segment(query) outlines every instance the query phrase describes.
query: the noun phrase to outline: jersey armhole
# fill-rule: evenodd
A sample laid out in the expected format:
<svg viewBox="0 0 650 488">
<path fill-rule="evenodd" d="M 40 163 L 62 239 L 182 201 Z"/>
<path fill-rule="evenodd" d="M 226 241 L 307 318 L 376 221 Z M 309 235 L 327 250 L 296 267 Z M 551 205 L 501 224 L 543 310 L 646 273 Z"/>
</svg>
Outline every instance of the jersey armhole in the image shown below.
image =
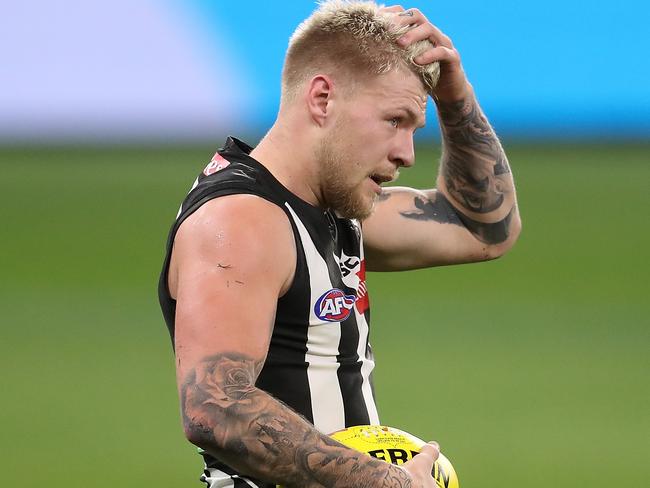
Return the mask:
<svg viewBox="0 0 650 488">
<path fill-rule="evenodd" d="M 214 199 L 227 196 L 247 194 L 255 196 L 263 199 L 282 209 L 291 227 L 296 247 L 296 260 L 293 278 L 286 291 L 278 297 L 279 299 L 287 295 L 293 288 L 300 261 L 299 256 L 302 249 L 302 245 L 294 222 L 286 208 L 275 201 L 269 196 L 244 189 L 239 188 L 220 192 L 203 197 L 192 205 L 181 214 L 174 224 L 168 239 L 167 251 L 159 284 L 159 291 L 163 291 L 166 296 L 175 304 L 176 300 L 172 298 L 169 288 L 169 270 L 175 237 L 182 223 L 206 203 Z"/>
</svg>

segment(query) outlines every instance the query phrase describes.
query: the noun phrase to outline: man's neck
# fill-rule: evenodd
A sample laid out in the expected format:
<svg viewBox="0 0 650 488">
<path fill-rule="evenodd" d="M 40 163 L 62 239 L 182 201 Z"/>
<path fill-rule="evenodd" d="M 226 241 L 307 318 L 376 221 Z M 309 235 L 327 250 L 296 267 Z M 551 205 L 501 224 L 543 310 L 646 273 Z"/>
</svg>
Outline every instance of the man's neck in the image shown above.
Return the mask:
<svg viewBox="0 0 650 488">
<path fill-rule="evenodd" d="M 300 137 L 300 133 L 277 121 L 270 130 L 249 155 L 266 167 L 283 186 L 300 198 L 315 206 L 321 206 L 319 171 L 310 145 Z"/>
</svg>

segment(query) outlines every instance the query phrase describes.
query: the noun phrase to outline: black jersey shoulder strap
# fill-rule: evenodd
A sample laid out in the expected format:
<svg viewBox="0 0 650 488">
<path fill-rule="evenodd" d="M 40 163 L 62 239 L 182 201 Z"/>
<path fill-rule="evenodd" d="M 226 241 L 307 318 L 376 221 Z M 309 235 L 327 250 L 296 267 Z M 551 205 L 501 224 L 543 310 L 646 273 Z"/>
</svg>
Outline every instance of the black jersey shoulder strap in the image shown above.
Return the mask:
<svg viewBox="0 0 650 488">
<path fill-rule="evenodd" d="M 250 194 L 259 196 L 277 205 L 286 212 L 282 191 L 275 184 L 275 178 L 269 178 L 270 172 L 259 163 L 247 155 L 252 149 L 242 141 L 229 137 L 223 147 L 219 149 L 204 170 L 200 173 L 182 204 L 168 235 L 165 257 L 158 285 L 158 293 L 160 305 L 173 342 L 174 338 L 176 302 L 171 297 L 168 285 L 168 274 L 174 240 L 179 228 L 183 222 L 205 203 L 215 198 L 235 194 Z"/>
</svg>

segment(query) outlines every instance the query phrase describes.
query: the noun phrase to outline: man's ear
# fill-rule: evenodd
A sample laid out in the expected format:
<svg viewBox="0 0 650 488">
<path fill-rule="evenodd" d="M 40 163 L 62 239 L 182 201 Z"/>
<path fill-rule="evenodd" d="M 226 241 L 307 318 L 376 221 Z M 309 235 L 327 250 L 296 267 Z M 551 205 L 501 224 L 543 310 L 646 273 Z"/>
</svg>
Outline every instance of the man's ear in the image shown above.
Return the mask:
<svg viewBox="0 0 650 488">
<path fill-rule="evenodd" d="M 313 77 L 310 81 L 308 86 L 307 101 L 308 110 L 313 120 L 320 126 L 324 126 L 332 110 L 332 106 L 334 89 L 334 84 L 331 78 L 326 75 L 319 74 Z"/>
</svg>

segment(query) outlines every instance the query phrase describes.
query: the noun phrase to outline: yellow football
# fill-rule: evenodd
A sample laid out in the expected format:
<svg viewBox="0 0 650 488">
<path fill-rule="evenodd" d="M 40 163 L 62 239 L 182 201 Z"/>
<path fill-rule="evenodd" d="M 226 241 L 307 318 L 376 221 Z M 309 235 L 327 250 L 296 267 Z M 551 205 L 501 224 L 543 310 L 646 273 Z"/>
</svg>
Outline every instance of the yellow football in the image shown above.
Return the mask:
<svg viewBox="0 0 650 488">
<path fill-rule="evenodd" d="M 418 453 L 420 449 L 426 442 L 408 433 L 392 427 L 363 425 L 351 427 L 332 433 L 331 437 L 346 446 L 367 454 L 378 459 L 398 465 L 405 463 Z M 433 476 L 440 488 L 459 488 L 459 483 L 457 475 L 451 463 L 441 452 L 434 465 Z"/>
</svg>

